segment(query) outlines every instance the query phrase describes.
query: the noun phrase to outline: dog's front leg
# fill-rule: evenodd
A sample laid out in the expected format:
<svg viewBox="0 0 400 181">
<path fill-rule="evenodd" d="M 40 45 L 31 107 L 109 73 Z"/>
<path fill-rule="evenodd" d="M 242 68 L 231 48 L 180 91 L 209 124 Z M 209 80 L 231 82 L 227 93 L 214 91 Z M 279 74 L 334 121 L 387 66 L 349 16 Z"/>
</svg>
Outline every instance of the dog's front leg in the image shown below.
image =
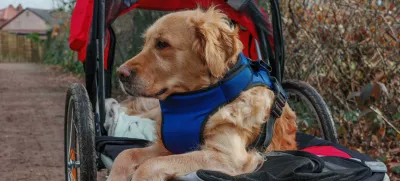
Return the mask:
<svg viewBox="0 0 400 181">
<path fill-rule="evenodd" d="M 201 169 L 205 169 L 209 170 L 220 171 L 229 174 L 233 174 L 237 171 L 232 167 L 231 168 L 230 160 L 228 156 L 220 152 L 214 151 L 196 151 L 184 154 L 158 157 L 150 159 L 143 163 L 137 170 L 133 176 L 132 181 L 164 181 L 173 178 L 186 175 Z"/>
<path fill-rule="evenodd" d="M 108 181 L 129 181 L 132 177 L 136 170 L 142 163 L 151 158 L 159 156 L 164 156 L 170 154 L 162 145 L 155 143 L 154 144 L 148 147 L 143 148 L 139 148 L 129 149 L 125 150 L 118 155 L 114 162 L 109 176 L 107 180 Z"/>
</svg>

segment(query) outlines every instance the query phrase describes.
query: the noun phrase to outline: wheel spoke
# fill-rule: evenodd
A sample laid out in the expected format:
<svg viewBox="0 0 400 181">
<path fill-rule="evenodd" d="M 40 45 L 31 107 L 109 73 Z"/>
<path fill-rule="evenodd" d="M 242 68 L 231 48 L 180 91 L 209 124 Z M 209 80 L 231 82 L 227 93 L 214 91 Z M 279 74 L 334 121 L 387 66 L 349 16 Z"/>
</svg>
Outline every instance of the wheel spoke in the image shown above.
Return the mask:
<svg viewBox="0 0 400 181">
<path fill-rule="evenodd" d="M 71 147 L 72 141 L 72 132 L 73 134 L 72 126 L 73 122 L 74 124 L 73 110 L 73 108 L 70 112 L 71 114 L 69 115 L 70 117 L 69 121 L 71 122 L 66 126 L 69 126 L 70 127 L 69 131 L 68 140 L 69 138 L 68 147 L 68 152 L 70 153 Z M 70 154 L 69 154 L 68 160 L 70 160 Z"/>
<path fill-rule="evenodd" d="M 70 169 L 68 169 L 68 180 L 71 181 L 72 181 L 72 174 Z"/>
<path fill-rule="evenodd" d="M 67 136 L 68 141 L 67 144 L 67 152 L 68 150 L 67 159 L 67 165 L 66 165 L 68 172 L 67 176 L 69 181 L 76 181 L 78 180 L 77 169 L 80 165 L 78 159 L 77 161 L 76 142 L 76 138 L 77 128 L 75 124 L 74 115 L 74 111 L 72 107 L 71 106 L 68 112 L 68 118 L 67 131 L 68 129 Z"/>
<path fill-rule="evenodd" d="M 69 169 L 68 167 L 68 179 L 72 181 L 73 180 L 77 180 L 77 168 L 74 168 L 76 167 L 72 165 L 74 165 L 72 161 L 70 164 L 71 165 Z"/>
<path fill-rule="evenodd" d="M 73 122 L 73 125 L 75 129 L 74 128 L 76 134 L 77 132 L 78 134 L 78 130 L 75 124 L 75 122 Z M 75 137 L 75 139 L 76 139 L 76 138 Z"/>
</svg>

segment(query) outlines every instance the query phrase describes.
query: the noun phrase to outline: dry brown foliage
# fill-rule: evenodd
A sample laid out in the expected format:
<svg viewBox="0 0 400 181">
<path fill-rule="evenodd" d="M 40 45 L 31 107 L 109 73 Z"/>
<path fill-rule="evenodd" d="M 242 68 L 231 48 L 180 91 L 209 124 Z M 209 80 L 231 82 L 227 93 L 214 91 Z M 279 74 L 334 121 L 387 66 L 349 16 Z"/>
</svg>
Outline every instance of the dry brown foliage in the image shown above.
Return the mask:
<svg viewBox="0 0 400 181">
<path fill-rule="evenodd" d="M 400 135 L 398 131 L 400 126 L 400 115 L 399 111 L 400 93 L 400 1 L 390 0 L 381 2 L 362 0 L 337 0 L 305 1 L 285 0 L 281 2 L 287 53 L 286 57 L 285 78 L 305 80 L 316 88 L 328 104 L 336 122 L 341 143 L 349 147 L 368 154 L 385 162 L 391 171 L 390 176 L 399 178 L 400 170 L 399 157 Z"/>
</svg>

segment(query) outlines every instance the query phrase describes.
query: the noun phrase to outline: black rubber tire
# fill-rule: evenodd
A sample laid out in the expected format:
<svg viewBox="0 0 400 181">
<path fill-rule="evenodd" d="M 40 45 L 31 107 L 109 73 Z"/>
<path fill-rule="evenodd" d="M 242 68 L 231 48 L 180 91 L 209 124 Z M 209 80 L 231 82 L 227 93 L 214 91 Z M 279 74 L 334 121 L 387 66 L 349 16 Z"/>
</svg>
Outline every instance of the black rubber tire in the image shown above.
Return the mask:
<svg viewBox="0 0 400 181">
<path fill-rule="evenodd" d="M 322 135 L 324 139 L 332 142 L 337 143 L 338 142 L 336 130 L 333 119 L 330 112 L 328 107 L 323 99 L 320 95 L 312 86 L 307 83 L 303 81 L 295 80 L 284 80 L 282 84 L 283 89 L 288 93 L 293 93 L 299 95 L 308 100 L 311 104 L 313 109 L 318 117 L 318 123 L 321 129 Z"/>
<path fill-rule="evenodd" d="M 72 128 L 72 123 L 70 129 L 68 125 L 71 120 L 71 115 L 73 119 L 76 129 L 75 128 L 74 142 L 78 144 L 79 146 L 75 152 L 79 159 L 80 164 L 79 169 L 79 173 L 77 173 L 79 180 L 86 181 L 96 181 L 97 174 L 96 159 L 97 158 L 95 148 L 95 133 L 92 108 L 88 96 L 87 92 L 84 86 L 80 84 L 74 84 L 69 87 L 66 98 L 65 110 L 64 141 L 64 152 L 65 174 L 65 180 L 68 181 L 68 176 L 69 172 L 67 167 L 69 159 L 68 160 L 68 155 L 70 155 L 70 151 L 68 147 L 68 134 Z"/>
</svg>

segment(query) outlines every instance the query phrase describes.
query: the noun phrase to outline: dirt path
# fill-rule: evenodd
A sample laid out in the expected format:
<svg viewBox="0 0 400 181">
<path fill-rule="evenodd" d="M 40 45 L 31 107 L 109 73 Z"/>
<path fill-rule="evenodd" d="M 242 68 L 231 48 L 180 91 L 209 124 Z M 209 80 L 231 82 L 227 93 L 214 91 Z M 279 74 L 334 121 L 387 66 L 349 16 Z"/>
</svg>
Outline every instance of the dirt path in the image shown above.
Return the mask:
<svg viewBox="0 0 400 181">
<path fill-rule="evenodd" d="M 63 73 L 59 70 L 36 64 L 0 64 L 0 172 L 0 181 L 11 181 L 29 180 L 42 181 L 53 181 L 64 180 L 63 163 L 63 127 L 65 94 L 70 83 L 82 81 L 69 74 Z"/>
</svg>

